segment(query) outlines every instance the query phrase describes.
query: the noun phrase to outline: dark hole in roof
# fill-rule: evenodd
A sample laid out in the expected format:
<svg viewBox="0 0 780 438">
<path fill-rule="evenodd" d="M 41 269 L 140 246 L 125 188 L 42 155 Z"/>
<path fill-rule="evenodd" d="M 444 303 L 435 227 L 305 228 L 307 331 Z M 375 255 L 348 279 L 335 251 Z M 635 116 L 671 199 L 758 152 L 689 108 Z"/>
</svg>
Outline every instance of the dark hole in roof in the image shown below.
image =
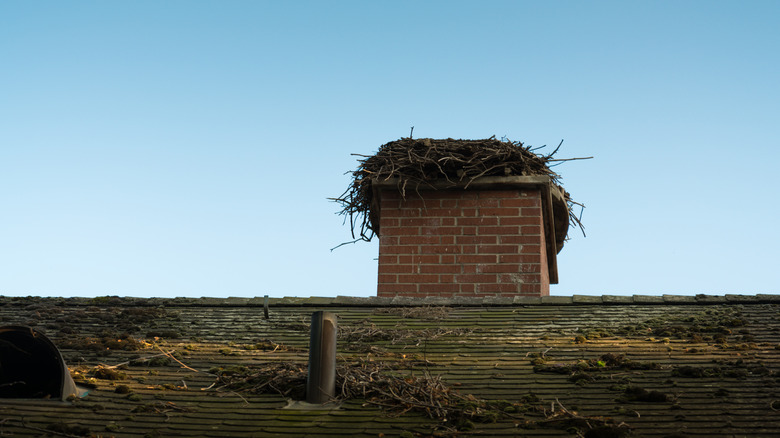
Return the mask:
<svg viewBox="0 0 780 438">
<path fill-rule="evenodd" d="M 29 327 L 21 326 L 5 326 L 0 328 L 0 398 L 20 398 L 63 399 L 72 393 L 77 392 L 73 381 L 56 346 L 43 334 Z"/>
</svg>

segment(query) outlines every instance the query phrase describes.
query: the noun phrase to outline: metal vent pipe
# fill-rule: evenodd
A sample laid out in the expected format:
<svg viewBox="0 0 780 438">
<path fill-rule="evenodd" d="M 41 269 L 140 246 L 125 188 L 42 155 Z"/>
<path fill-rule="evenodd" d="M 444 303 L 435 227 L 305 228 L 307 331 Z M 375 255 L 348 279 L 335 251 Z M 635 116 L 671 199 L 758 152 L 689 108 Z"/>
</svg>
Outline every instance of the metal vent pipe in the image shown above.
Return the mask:
<svg viewBox="0 0 780 438">
<path fill-rule="evenodd" d="M 314 404 L 322 404 L 332 401 L 335 397 L 336 359 L 336 341 L 337 319 L 336 314 L 331 312 L 317 311 L 312 314 L 311 324 L 309 358 L 306 392 L 306 402 Z"/>
</svg>

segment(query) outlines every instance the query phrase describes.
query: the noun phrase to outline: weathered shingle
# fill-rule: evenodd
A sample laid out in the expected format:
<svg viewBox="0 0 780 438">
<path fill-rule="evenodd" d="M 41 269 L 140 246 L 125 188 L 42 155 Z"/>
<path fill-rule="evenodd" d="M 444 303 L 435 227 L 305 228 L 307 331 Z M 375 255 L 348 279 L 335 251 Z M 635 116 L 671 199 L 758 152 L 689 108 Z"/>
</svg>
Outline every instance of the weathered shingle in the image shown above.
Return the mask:
<svg viewBox="0 0 780 438">
<path fill-rule="evenodd" d="M 269 319 L 264 318 L 263 299 L 21 298 L 0 297 L 0 325 L 26 324 L 43 332 L 58 345 L 76 380 L 93 385 L 88 396 L 65 403 L 43 400 L 0 400 L 0 432 L 7 436 L 248 436 L 273 437 L 326 436 L 428 436 L 432 435 L 531 436 L 644 436 L 775 436 L 780 427 L 780 304 L 774 295 L 728 297 L 589 297 L 577 296 L 507 302 L 485 299 L 430 303 L 372 298 L 270 298 Z M 275 388 L 289 395 L 263 392 L 263 381 L 249 380 L 265 367 L 288 366 L 305 370 L 308 358 L 308 325 L 312 311 L 328 310 L 339 314 L 339 365 L 373 367 L 410 380 L 440 379 L 446 389 L 470 398 L 472 408 L 484 410 L 475 415 L 440 417 L 414 406 L 351 398 L 331 407 L 287 407 L 298 388 L 294 386 Z"/>
</svg>

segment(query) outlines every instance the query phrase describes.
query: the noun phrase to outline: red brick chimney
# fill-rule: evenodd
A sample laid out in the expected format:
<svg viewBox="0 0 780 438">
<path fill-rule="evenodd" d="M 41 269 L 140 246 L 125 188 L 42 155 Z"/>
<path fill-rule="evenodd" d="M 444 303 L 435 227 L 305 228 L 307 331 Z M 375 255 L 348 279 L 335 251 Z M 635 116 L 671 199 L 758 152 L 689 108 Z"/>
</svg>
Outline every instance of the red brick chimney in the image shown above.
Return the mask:
<svg viewBox="0 0 780 438">
<path fill-rule="evenodd" d="M 562 248 L 568 225 L 568 213 L 562 191 L 546 176 L 510 176 L 506 177 L 484 177 L 459 185 L 421 185 L 415 188 L 401 187 L 398 179 L 374 180 L 372 184 L 374 193 L 373 222 L 379 225 L 377 232 L 380 238 L 377 293 L 379 297 L 402 296 L 422 297 L 427 296 L 548 296 L 550 283 L 558 283 L 556 254 Z"/>
</svg>

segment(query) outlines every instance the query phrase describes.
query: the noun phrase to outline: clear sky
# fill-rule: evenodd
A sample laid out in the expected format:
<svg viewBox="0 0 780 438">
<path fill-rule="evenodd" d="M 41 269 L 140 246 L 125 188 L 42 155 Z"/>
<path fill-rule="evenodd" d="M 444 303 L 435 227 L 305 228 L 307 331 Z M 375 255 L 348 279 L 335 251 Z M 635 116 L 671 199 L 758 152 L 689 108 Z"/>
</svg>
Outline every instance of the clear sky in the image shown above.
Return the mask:
<svg viewBox="0 0 780 438">
<path fill-rule="evenodd" d="M 552 286 L 551 295 L 612 294 L 780 293 L 777 250 L 780 243 L 777 167 L 780 163 L 780 1 L 413 1 L 371 2 L 155 1 L 5 1 L 0 8 L 0 295 L 89 296 L 370 296 L 376 293 L 377 241 L 329 249 L 352 238 L 330 197 L 343 193 L 358 162 L 350 153 L 371 154 L 384 143 L 408 136 L 412 125 L 415 137 L 485 138 L 494 135 L 537 146 L 564 143 L 557 157 L 596 156 L 593 160 L 569 162 L 557 167 L 565 187 L 585 208 L 586 239 L 576 232 L 559 255 L 560 284 Z"/>
</svg>

